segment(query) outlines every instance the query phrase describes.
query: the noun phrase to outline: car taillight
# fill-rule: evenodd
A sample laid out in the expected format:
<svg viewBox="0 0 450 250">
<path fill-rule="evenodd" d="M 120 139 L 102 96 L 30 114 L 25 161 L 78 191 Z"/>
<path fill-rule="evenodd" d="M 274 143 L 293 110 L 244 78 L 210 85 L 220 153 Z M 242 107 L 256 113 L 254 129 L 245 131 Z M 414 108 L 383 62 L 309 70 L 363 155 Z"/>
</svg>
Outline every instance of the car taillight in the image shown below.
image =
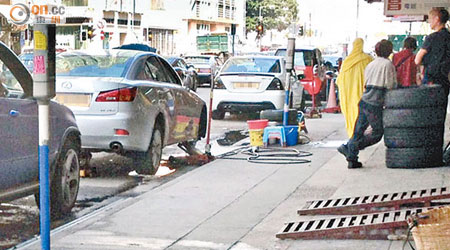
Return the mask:
<svg viewBox="0 0 450 250">
<path fill-rule="evenodd" d="M 226 89 L 225 86 L 220 78 L 217 78 L 214 82 L 214 89 Z"/>
<path fill-rule="evenodd" d="M 96 102 L 133 102 L 136 96 L 137 90 L 136 86 L 132 88 L 124 88 L 115 90 L 100 92 L 96 99 Z"/>
<path fill-rule="evenodd" d="M 284 90 L 283 84 L 282 83 L 278 78 L 274 78 L 270 84 L 267 88 L 267 90 Z"/>
</svg>

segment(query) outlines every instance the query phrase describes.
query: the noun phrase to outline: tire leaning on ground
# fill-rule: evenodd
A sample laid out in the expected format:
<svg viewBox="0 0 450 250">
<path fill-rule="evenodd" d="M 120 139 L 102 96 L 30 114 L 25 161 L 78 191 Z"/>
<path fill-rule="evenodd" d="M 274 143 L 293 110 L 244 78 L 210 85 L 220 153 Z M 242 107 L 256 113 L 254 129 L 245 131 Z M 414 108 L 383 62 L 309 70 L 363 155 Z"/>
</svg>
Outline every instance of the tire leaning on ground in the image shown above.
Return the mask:
<svg viewBox="0 0 450 250">
<path fill-rule="evenodd" d="M 260 112 L 260 119 L 266 119 L 270 121 L 283 122 L 283 119 L 284 111 L 281 109 L 277 110 L 264 110 Z M 298 125 L 297 117 L 298 113 L 298 111 L 294 109 L 290 109 L 288 112 L 288 125 Z"/>
<path fill-rule="evenodd" d="M 420 148 L 387 148 L 386 153 L 386 166 L 389 168 L 413 168 L 434 167 L 442 165 L 442 147 L 432 147 L 426 148 L 425 146 Z"/>
<path fill-rule="evenodd" d="M 69 213 L 75 204 L 79 188 L 80 180 L 80 168 L 78 155 L 80 151 L 80 146 L 75 137 L 69 136 L 65 141 L 59 154 L 56 163 L 54 176 L 51 181 L 50 192 L 51 196 L 50 201 L 51 218 L 58 218 Z M 39 207 L 39 192 L 34 196 Z"/>
<path fill-rule="evenodd" d="M 156 122 L 153 131 L 152 136 L 148 150 L 145 152 L 137 152 L 134 156 L 134 161 L 135 169 L 138 174 L 153 175 L 157 172 L 159 167 L 162 154 L 163 142 L 163 138 L 161 125 Z"/>
<path fill-rule="evenodd" d="M 225 115 L 225 112 L 217 110 L 213 110 L 212 113 L 212 119 L 215 120 L 220 120 L 224 119 Z"/>
<path fill-rule="evenodd" d="M 420 108 L 442 106 L 445 104 L 446 98 L 444 91 L 442 87 L 438 85 L 421 85 L 423 86 L 415 87 L 401 88 L 388 91 L 385 98 L 385 107 L 389 109 L 401 109 Z"/>
<path fill-rule="evenodd" d="M 442 133 L 443 125 L 439 126 L 424 128 L 384 128 L 384 141 L 385 145 L 389 148 L 409 148 L 428 147 L 432 147 L 443 144 L 443 138 Z"/>
<path fill-rule="evenodd" d="M 383 124 L 385 128 L 417 128 L 439 126 L 443 126 L 445 119 L 446 112 L 444 107 L 438 106 L 434 107 L 403 109 L 385 109 L 383 112 Z"/>
</svg>

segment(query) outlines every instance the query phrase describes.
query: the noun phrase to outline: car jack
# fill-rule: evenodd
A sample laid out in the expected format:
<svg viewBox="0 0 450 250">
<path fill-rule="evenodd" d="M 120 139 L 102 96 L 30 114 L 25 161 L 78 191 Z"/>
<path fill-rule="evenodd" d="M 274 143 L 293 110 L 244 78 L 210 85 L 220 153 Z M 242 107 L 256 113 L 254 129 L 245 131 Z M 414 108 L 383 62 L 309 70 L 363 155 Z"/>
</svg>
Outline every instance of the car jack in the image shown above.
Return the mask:
<svg viewBox="0 0 450 250">
<path fill-rule="evenodd" d="M 200 166 L 205 164 L 215 159 L 214 158 L 214 157 L 208 154 L 206 154 L 201 151 L 195 147 L 195 144 L 188 142 L 178 143 L 178 147 L 188 154 L 187 156 L 181 156 L 177 157 L 171 156 L 169 158 L 166 162 L 162 163 L 171 169 L 175 169 L 184 166 Z"/>
</svg>

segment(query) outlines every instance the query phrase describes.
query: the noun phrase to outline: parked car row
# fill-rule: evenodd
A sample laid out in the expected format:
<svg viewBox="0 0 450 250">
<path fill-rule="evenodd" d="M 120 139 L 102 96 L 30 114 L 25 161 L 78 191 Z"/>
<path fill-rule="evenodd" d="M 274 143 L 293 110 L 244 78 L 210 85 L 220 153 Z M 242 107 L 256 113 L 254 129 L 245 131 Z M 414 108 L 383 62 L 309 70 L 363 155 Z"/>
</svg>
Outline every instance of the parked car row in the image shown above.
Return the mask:
<svg viewBox="0 0 450 250">
<path fill-rule="evenodd" d="M 56 97 L 50 103 L 51 131 L 50 152 L 51 176 L 51 213 L 58 216 L 69 212 L 75 203 L 79 185 L 80 158 L 84 158 L 85 165 L 91 152 L 105 151 L 118 153 L 132 158 L 136 171 L 141 174 L 155 174 L 158 169 L 163 147 L 172 144 L 195 141 L 205 136 L 207 119 L 206 104 L 189 86 L 184 86 L 179 76 L 171 65 L 163 58 L 155 53 L 132 50 L 113 49 L 94 53 L 79 51 L 58 53 L 56 61 Z M 23 64 L 8 47 L 0 42 L 0 145 L 0 168 L 3 173 L 0 178 L 0 202 L 4 202 L 32 194 L 38 195 L 38 141 L 37 102 L 32 97 L 33 81 L 30 72 L 33 68 L 29 53 L 21 58 L 27 65 Z"/>
</svg>

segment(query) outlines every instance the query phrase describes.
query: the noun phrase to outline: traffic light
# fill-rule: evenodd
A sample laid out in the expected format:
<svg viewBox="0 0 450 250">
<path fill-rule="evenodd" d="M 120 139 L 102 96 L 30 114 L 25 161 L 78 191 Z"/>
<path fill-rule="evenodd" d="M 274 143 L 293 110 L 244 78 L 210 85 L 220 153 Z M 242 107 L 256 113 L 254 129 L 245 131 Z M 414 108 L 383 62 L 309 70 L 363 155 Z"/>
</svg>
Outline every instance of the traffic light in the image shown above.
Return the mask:
<svg viewBox="0 0 450 250">
<path fill-rule="evenodd" d="M 304 34 L 304 30 L 303 26 L 300 26 L 299 29 L 298 34 L 301 36 L 305 35 Z"/>
<path fill-rule="evenodd" d="M 86 30 L 82 30 L 81 33 L 81 41 L 86 41 L 88 36 L 87 35 L 87 31 Z"/>
<path fill-rule="evenodd" d="M 262 22 L 261 22 L 259 23 L 258 24 L 256 27 L 257 33 L 260 37 L 262 35 L 264 30 Z"/>
<path fill-rule="evenodd" d="M 94 32 L 95 30 L 92 26 L 88 26 L 87 35 L 89 39 L 93 39 L 95 36 Z"/>
</svg>

